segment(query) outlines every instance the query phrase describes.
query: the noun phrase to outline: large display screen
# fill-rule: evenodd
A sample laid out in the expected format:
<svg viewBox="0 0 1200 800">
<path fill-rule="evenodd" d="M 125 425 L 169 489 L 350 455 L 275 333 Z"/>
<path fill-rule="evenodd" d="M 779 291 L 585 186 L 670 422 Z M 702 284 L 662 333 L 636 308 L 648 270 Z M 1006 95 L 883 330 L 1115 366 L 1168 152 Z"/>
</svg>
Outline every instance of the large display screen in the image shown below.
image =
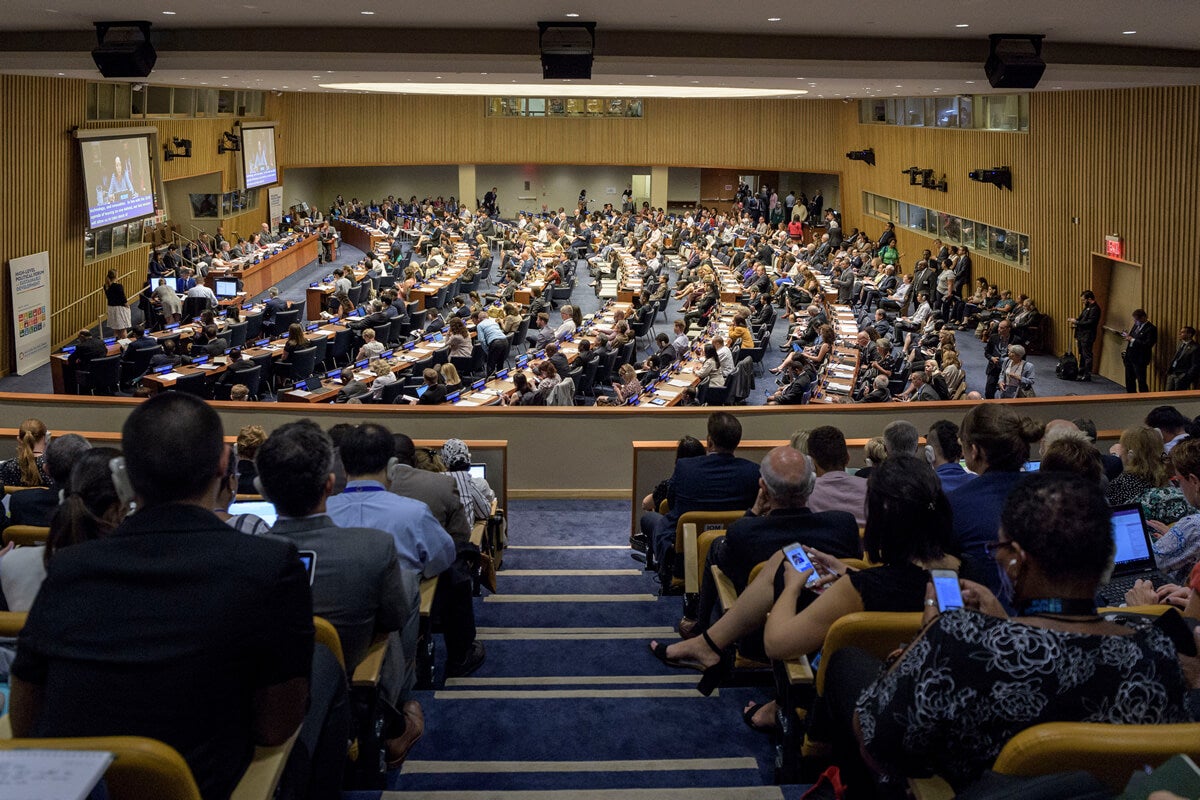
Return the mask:
<svg viewBox="0 0 1200 800">
<path fill-rule="evenodd" d="M 246 189 L 253 188 L 274 183 L 278 181 L 274 142 L 274 127 L 246 128 L 242 128 L 242 153 Z"/>
<path fill-rule="evenodd" d="M 143 135 L 120 138 L 84 140 L 80 141 L 88 215 L 89 228 L 95 229 L 153 215 L 155 211 L 149 140 Z"/>
</svg>

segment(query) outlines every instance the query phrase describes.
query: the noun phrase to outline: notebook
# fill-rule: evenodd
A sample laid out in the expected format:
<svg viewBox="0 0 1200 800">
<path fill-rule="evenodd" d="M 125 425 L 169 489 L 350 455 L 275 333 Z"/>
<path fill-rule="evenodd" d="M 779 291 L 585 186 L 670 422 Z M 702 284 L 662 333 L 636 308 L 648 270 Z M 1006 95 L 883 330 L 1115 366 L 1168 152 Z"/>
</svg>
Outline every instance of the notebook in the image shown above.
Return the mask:
<svg viewBox="0 0 1200 800">
<path fill-rule="evenodd" d="M 1099 595 L 1105 605 L 1116 606 L 1124 604 L 1126 591 L 1138 580 L 1149 580 L 1157 586 L 1171 582 L 1169 578 L 1158 571 L 1152 546 L 1152 540 L 1139 503 L 1112 507 L 1112 530 L 1115 544 L 1114 567 L 1111 581 L 1099 590 Z"/>
</svg>

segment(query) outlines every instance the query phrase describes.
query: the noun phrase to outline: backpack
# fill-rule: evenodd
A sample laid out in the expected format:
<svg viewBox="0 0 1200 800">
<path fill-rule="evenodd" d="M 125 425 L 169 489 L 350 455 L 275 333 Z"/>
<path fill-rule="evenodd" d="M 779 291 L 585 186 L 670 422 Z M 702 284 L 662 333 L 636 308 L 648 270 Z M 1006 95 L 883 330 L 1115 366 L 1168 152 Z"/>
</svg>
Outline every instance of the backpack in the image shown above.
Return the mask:
<svg viewBox="0 0 1200 800">
<path fill-rule="evenodd" d="M 1066 351 L 1059 360 L 1056 369 L 1056 375 L 1059 379 L 1066 380 L 1074 380 L 1078 374 L 1078 365 L 1076 357 L 1071 351 Z"/>
</svg>

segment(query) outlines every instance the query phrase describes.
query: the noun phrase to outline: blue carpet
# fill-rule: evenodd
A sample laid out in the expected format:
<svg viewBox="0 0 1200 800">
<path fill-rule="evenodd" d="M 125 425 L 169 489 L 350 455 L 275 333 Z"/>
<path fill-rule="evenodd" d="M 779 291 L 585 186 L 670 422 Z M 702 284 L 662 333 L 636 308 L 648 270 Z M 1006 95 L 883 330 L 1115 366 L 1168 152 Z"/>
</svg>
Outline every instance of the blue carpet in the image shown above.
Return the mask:
<svg viewBox="0 0 1200 800">
<path fill-rule="evenodd" d="M 388 788 L 405 793 L 459 790 L 561 790 L 690 787 L 744 787 L 770 785 L 773 765 L 768 739 L 747 729 L 740 721 L 741 709 L 748 701 L 765 699 L 762 689 L 726 687 L 707 699 L 693 689 L 700 673 L 666 668 L 649 653 L 648 641 L 656 636 L 622 629 L 672 628 L 682 612 L 680 597 L 653 598 L 640 602 L 497 602 L 476 600 L 477 623 L 488 654 L 486 663 L 469 679 L 417 695 L 425 710 L 426 734 L 410 754 L 408 768 L 391 774 Z M 622 545 L 614 550 L 508 550 L 498 578 L 499 596 L 562 594 L 656 594 L 657 585 L 650 574 L 583 576 L 507 575 L 512 570 L 594 569 L 640 569 L 627 550 L 629 504 L 622 501 L 513 501 L 509 510 L 510 545 Z M 629 761 L 631 769 L 559 771 L 536 767 L 514 771 L 456 762 Z M 558 638 L 497 638 L 499 629 L 539 629 L 559 629 Z M 718 769 L 697 769 L 694 762 L 669 763 L 678 759 L 742 759 Z M 565 638 L 564 628 L 615 628 L 595 634 L 600 638 Z M 346 793 L 347 800 L 376 800 L 373 793 Z M 642 762 L 665 762 L 662 770 L 648 769 Z M 633 690 L 650 696 L 613 696 Z M 581 691 L 593 696 L 559 696 Z M 672 632 L 656 638 L 676 639 Z M 493 693 L 519 691 L 518 696 Z"/>
</svg>

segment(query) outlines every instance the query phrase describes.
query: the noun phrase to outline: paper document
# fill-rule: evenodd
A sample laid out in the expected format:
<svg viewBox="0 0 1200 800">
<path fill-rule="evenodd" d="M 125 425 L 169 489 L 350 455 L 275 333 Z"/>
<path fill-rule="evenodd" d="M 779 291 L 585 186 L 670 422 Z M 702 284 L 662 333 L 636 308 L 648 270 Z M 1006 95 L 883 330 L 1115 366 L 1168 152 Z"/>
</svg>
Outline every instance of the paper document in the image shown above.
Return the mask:
<svg viewBox="0 0 1200 800">
<path fill-rule="evenodd" d="M 669 385 L 674 386 L 681 388 L 687 388 L 691 386 L 692 382 L 687 380 L 683 380 L 678 378 L 673 378 L 667 382 Z"/>
<path fill-rule="evenodd" d="M 97 784 L 114 757 L 112 753 L 100 751 L 32 750 L 0 750 L 0 797 L 27 800 L 83 800 Z"/>
</svg>

